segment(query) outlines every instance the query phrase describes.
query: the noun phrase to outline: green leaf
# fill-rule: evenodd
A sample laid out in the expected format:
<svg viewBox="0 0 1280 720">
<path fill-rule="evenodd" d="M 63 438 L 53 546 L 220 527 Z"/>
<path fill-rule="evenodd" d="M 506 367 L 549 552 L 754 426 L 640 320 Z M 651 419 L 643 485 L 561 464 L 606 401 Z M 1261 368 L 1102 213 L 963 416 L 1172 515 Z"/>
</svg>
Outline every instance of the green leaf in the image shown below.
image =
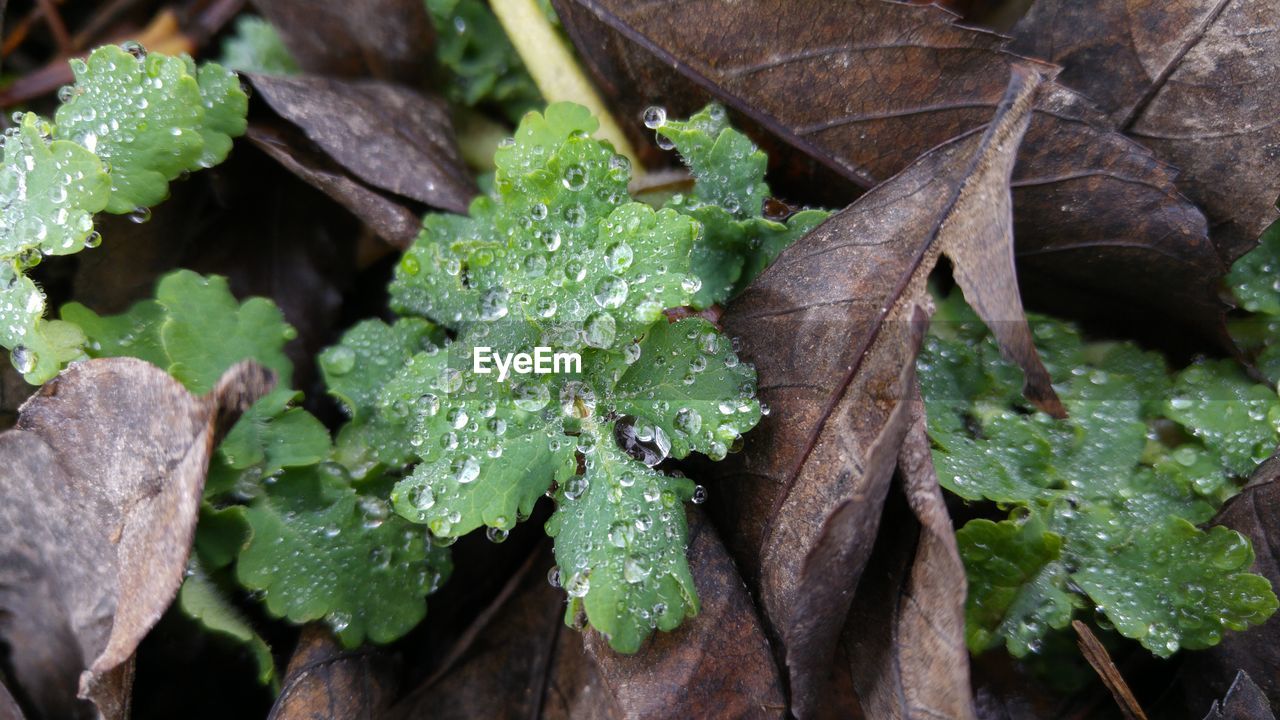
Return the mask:
<svg viewBox="0 0 1280 720">
<path fill-rule="evenodd" d="M 144 300 L 134 304 L 126 312 L 113 316 L 101 316 L 82 304 L 74 302 L 62 306 L 60 313 L 62 319 L 81 328 L 87 338 L 86 351 L 91 358 L 125 356 L 138 358 L 165 369 L 169 368 L 170 360 L 161 342 L 160 329 L 166 316 L 165 308 L 154 300 Z"/>
<path fill-rule="evenodd" d="M 279 34 L 271 24 L 262 18 L 251 15 L 242 15 L 236 23 L 234 31 L 223 41 L 221 63 L 229 69 L 239 72 L 275 75 L 292 75 L 300 72 L 299 66 L 280 38 Z"/>
<path fill-rule="evenodd" d="M 528 323 L 542 332 L 537 344 L 555 348 L 612 348 L 630 341 L 660 317 L 664 308 L 689 304 L 699 286 L 688 259 L 699 224 L 671 210 L 657 211 L 627 196 L 628 166 L 613 150 L 584 134 L 595 129 L 595 120 L 580 106 L 561 103 L 549 106 L 544 117 L 532 112 L 522 123 L 513 144 L 497 151 L 496 195 L 473 202 L 470 218 L 429 216 L 423 232 L 399 264 L 391 289 L 393 306 L 400 312 L 425 315 L 457 330 L 474 323 Z"/>
<path fill-rule="evenodd" d="M 626 367 L 613 389 L 615 412 L 636 417 L 640 423 L 655 423 L 669 439 L 671 456 L 680 460 L 694 450 L 716 460 L 725 458 L 729 447 L 761 419 L 761 407 L 754 395 L 756 381 L 754 369 L 738 360 L 730 341 L 705 319 L 689 318 L 673 323 L 656 323 L 639 344 L 639 358 Z"/>
<path fill-rule="evenodd" d="M 55 376 L 66 363 L 85 357 L 84 350 L 85 338 L 80 328 L 70 323 L 42 319 L 45 299 L 43 294 L 28 277 L 19 273 L 14 267 L 11 260 L 0 259 L 0 276 L 10 275 L 6 286 L 4 278 L 0 278 L 0 343 L 10 348 L 12 364 L 29 384 L 39 384 Z"/>
<path fill-rule="evenodd" d="M 492 193 L 473 202 L 468 216 L 429 215 L 415 244 L 401 259 L 390 288 L 392 306 L 398 313 L 419 315 L 450 329 L 452 339 L 420 350 L 420 333 L 375 323 L 357 329 L 321 359 L 323 368 L 354 418 L 339 434 L 339 456 L 359 473 L 404 463 L 415 465 L 391 492 L 397 513 L 427 526 L 436 537 L 454 537 L 484 526 L 503 533 L 530 514 L 539 498 L 552 490 L 564 510 L 577 486 L 616 479 L 625 494 L 647 504 L 654 482 L 669 511 L 644 516 L 653 526 L 654 582 L 627 581 L 625 559 L 600 547 L 594 597 L 615 599 L 608 612 L 588 598 L 587 618 L 619 647 L 634 647 L 656 627 L 671 628 L 697 606 L 684 558 L 684 516 L 680 506 L 692 486 L 651 469 L 665 458 L 699 451 L 718 459 L 761 417 L 753 369 L 740 363 L 728 338 L 704 319 L 688 319 L 669 326 L 663 310 L 692 304 L 701 284 L 693 264 L 693 249 L 705 228 L 697 218 L 671 208 L 655 209 L 629 196 L 630 165 L 606 144 L 589 137 L 598 124 L 584 108 L 562 102 L 525 117 L 512 140 L 497 150 Z M 585 538 L 608 530 L 608 523 L 568 529 L 556 553 L 593 553 Z M 603 519 L 609 499 L 594 499 Z M 650 478 L 634 491 L 627 478 Z M 343 448 L 368 447 L 365 456 Z M 666 602 L 667 614 L 652 610 Z"/>
<path fill-rule="evenodd" d="M 392 494 L 395 510 L 408 519 L 427 524 L 436 537 L 459 536 L 484 525 L 506 530 L 531 514 L 533 505 L 553 483 L 574 474 L 574 439 L 565 436 L 553 398 L 554 387 L 535 376 L 516 382 L 500 382 L 476 373 L 465 363 L 448 363 L 451 353 L 417 354 L 384 389 L 380 402 L 386 414 L 403 412 L 411 426 L 412 443 L 421 461 L 411 475 L 397 484 Z"/>
<path fill-rule="evenodd" d="M 11 261 L 24 254 L 64 255 L 80 251 L 93 231 L 93 215 L 106 207 L 110 191 L 110 179 L 98 157 L 77 144 L 63 140 L 48 140 L 52 128 L 33 114 L 25 113 L 15 129 L 5 134 L 3 141 L 3 165 L 0 169 L 0 256 Z"/>
<path fill-rule="evenodd" d="M 585 456 L 586 474 L 563 485 L 557 493 L 557 509 L 547 524 L 547 533 L 554 538 L 560 580 L 570 597 L 565 621 L 572 626 L 583 609 L 591 625 L 603 634 L 617 652 L 634 653 L 655 628 L 668 632 L 699 611 L 695 585 L 686 560 L 687 528 L 683 503 L 693 495 L 693 484 L 685 478 L 668 476 L 638 464 L 610 442 L 603 442 Z"/>
<path fill-rule="evenodd" d="M 114 213 L 126 213 L 154 205 L 168 196 L 168 183 L 182 173 L 206 167 L 222 159 L 230 145 L 229 135 L 243 133 L 247 100 L 237 81 L 215 65 L 204 67 L 205 82 L 197 81 L 197 71 L 189 59 L 135 50 L 137 55 L 119 46 L 104 46 L 93 51 L 86 60 L 71 60 L 75 84 L 55 115 L 56 136 L 78 143 L 110 165 L 110 197 L 105 210 Z"/>
<path fill-rule="evenodd" d="M 452 102 L 467 106 L 492 104 L 502 109 L 507 118 L 514 122 L 543 102 L 537 88 L 500 24 L 486 3 L 481 0 L 425 0 L 437 31 L 436 58 L 449 75 L 449 81 L 445 86 L 445 94 Z"/>
<path fill-rule="evenodd" d="M 656 128 L 657 135 L 673 143 L 696 179 L 693 195 L 674 197 L 667 206 L 697 219 L 705 228 L 694 249 L 693 260 L 695 271 L 704 282 L 693 303 L 697 308 L 723 302 L 742 290 L 790 244 L 825 220 L 829 213 L 817 209 L 796 213 L 784 223 L 763 218 L 763 205 L 770 192 L 764 178 L 768 159 L 746 136 L 730 127 L 723 107 L 712 104 L 686 121 L 664 119 Z"/>
<path fill-rule="evenodd" d="M 219 451 L 232 469 L 259 467 L 262 475 L 272 475 L 287 467 L 296 467 L 316 464 L 326 459 L 330 454 L 331 442 L 327 428 L 311 414 L 300 408 L 289 408 L 290 404 L 301 399 L 302 393 L 285 388 L 278 388 L 256 402 L 244 413 L 219 446 Z"/>
<path fill-rule="evenodd" d="M 203 142 L 202 151 L 195 164 L 199 168 L 210 168 L 224 161 L 231 150 L 233 138 L 243 135 L 247 127 L 248 96 L 244 91 L 239 78 L 234 72 L 215 63 L 205 63 L 197 68 L 188 58 L 188 70 L 196 75 L 205 112 L 200 131 Z"/>
<path fill-rule="evenodd" d="M 1256 248 L 1235 261 L 1226 279 L 1242 308 L 1250 312 L 1273 316 L 1280 316 L 1280 265 L 1280 222 L 1275 222 L 1264 231 Z"/>
<path fill-rule="evenodd" d="M 140 60 L 119 46 L 105 46 L 93 51 L 85 61 L 74 60 L 70 63 L 76 81 L 69 99 L 60 106 L 55 117 L 57 136 L 77 142 L 111 165 L 111 196 L 106 209 L 113 213 L 125 213 L 153 205 L 168 197 L 168 182 L 194 166 L 201 153 L 203 143 L 200 133 L 203 111 L 199 85 L 183 59 L 153 53 Z"/>
<path fill-rule="evenodd" d="M 390 512 L 385 502 L 374 495 L 359 495 L 350 485 L 341 467 L 334 463 L 287 470 L 276 482 L 264 485 L 265 492 L 248 506 L 246 514 L 253 533 L 237 564 L 237 577 L 245 587 L 263 592 L 267 611 L 297 623 L 324 619 L 348 648 L 367 640 L 384 643 L 395 640 L 417 624 L 426 614 L 425 596 L 441 583 L 451 569 L 447 551 L 430 544 L 425 533 Z"/>
<path fill-rule="evenodd" d="M 202 567 L 209 572 L 220 570 L 230 565 L 243 549 L 249 538 L 249 528 L 244 506 L 234 505 L 223 508 L 216 508 L 205 501 L 201 506 L 194 546 L 194 550 Z"/>
<path fill-rule="evenodd" d="M 254 658 L 258 668 L 258 679 L 261 684 L 276 684 L 274 661 L 269 646 L 235 607 L 224 593 L 197 563 L 193 563 L 191 571 L 184 580 L 178 595 L 178 605 L 184 614 L 200 623 L 206 630 L 227 637 L 248 649 Z"/>
<path fill-rule="evenodd" d="M 1261 624 L 1277 610 L 1277 599 L 1267 578 L 1249 573 L 1255 556 L 1248 540 L 1235 531 L 1218 525 L 1204 532 L 1183 518 L 1171 516 L 1150 524 L 1138 524 L 1137 519 L 1096 506 L 1080 523 L 1080 568 L 1071 575 L 1122 635 L 1136 639 L 1158 656 L 1168 657 L 1181 648 L 1202 649 L 1218 644 L 1225 630 L 1244 630 L 1250 625 Z M 1122 543 L 1105 537 L 1116 533 L 1125 535 Z M 1098 542 L 1089 542 L 1091 530 Z"/>
<path fill-rule="evenodd" d="M 379 412 L 378 400 L 383 386 L 419 351 L 438 348 L 446 342 L 443 332 L 433 324 L 419 318 L 403 318 L 390 325 L 378 320 L 366 320 L 354 326 L 345 333 L 338 345 L 326 349 L 319 357 L 319 366 L 329 391 L 341 402 L 351 419 L 338 434 L 335 457 L 358 477 L 364 477 L 381 463 L 391 466 L 403 465 L 412 458 L 411 434 L 403 415 Z"/>
<path fill-rule="evenodd" d="M 1280 400 L 1274 391 L 1249 379 L 1235 363 L 1229 360 L 1200 361 L 1182 372 L 1175 381 L 1173 391 L 1166 404 L 1167 416 L 1180 424 L 1207 446 L 1219 452 L 1227 468 L 1236 476 L 1246 476 L 1260 463 L 1272 455 L 1280 438 Z"/>
<path fill-rule="evenodd" d="M 1013 656 L 1022 657 L 1038 649 L 1047 628 L 1060 629 L 1068 625 L 1079 603 L 1079 599 L 1065 591 L 1069 576 L 1060 561 L 1063 537 L 1048 531 L 1042 521 L 1032 516 L 1022 522 L 1008 520 L 997 523 L 982 519 L 972 520 L 957 532 L 957 541 L 971 587 L 966 606 L 966 642 L 976 654 L 1004 642 Z"/>
<path fill-rule="evenodd" d="M 983 331 L 973 329 L 953 298 L 940 303 L 940 322 L 927 340 L 917 364 L 940 483 L 966 498 L 992 500 L 1012 509 L 1014 520 L 997 524 L 974 520 L 959 535 L 970 583 L 967 638 L 976 653 L 1003 641 L 1015 656 L 1034 650 L 1050 629 L 1065 627 L 1074 607 L 1097 607 L 1119 632 L 1164 657 L 1180 647 L 1201 648 L 1217 643 L 1223 631 L 1260 622 L 1275 609 L 1275 597 L 1264 579 L 1246 572 L 1253 555 L 1246 540 L 1231 531 L 1198 529 L 1280 440 L 1275 391 L 1253 383 L 1230 361 L 1203 361 L 1169 378 L 1163 360 L 1128 343 L 1085 344 L 1071 326 L 1045 319 L 1033 319 L 1033 330 L 1041 355 L 1071 416 L 1059 422 L 1026 406 L 1019 396 L 1021 378 Z M 1194 441 L 1170 430 L 1171 420 L 1183 426 Z"/>
<path fill-rule="evenodd" d="M 161 339 L 170 361 L 169 372 L 191 391 L 200 394 L 210 391 L 222 373 L 240 360 L 254 359 L 275 372 L 282 387 L 289 386 L 293 367 L 283 350 L 285 342 L 295 336 L 295 331 L 286 323 L 280 310 L 268 299 L 254 297 L 240 304 L 230 292 L 226 279 L 219 276 L 203 277 L 191 271 L 179 270 L 162 278 L 157 286 L 156 299 L 166 310 L 167 317 L 161 328 Z"/>
</svg>

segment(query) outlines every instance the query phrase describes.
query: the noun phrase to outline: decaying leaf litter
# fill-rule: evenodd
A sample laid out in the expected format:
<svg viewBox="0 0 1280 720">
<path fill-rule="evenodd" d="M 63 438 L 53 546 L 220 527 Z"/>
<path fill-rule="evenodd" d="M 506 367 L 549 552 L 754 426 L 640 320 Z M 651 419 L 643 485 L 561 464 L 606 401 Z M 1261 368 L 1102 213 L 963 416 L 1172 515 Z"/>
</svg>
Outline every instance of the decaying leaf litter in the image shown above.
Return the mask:
<svg viewBox="0 0 1280 720">
<path fill-rule="evenodd" d="M 44 388 L 18 416 L 18 428 L 15 469 L 57 467 L 76 494 L 104 489 L 62 458 L 83 455 L 125 486 L 184 494 L 182 518 L 127 509 L 169 579 L 139 586 L 128 574 L 132 524 L 84 523 L 112 560 L 94 561 L 46 528 L 74 512 L 16 482 L 6 592 L 4 681 L 28 717 L 88 713 L 76 690 L 109 717 L 192 712 L 194 696 L 174 694 L 191 668 L 238 668 L 237 680 L 201 684 L 212 717 L 237 712 L 281 717 L 470 714 L 635 717 L 701 716 L 1044 717 L 1122 713 L 1074 649 L 1051 631 L 1017 662 L 997 649 L 975 657 L 974 533 L 955 528 L 1004 516 L 968 486 L 928 370 L 921 403 L 915 356 L 956 341 L 981 344 L 979 382 L 960 415 L 978 447 L 1018 428 L 999 413 L 1022 414 L 1034 443 L 1059 443 L 1055 422 L 1090 431 L 1116 401 L 1141 407 L 1121 437 L 1164 432 L 1133 455 L 1140 488 L 1229 545 L 1231 567 L 1251 577 L 1220 642 L 1153 661 L 1146 635 L 1075 604 L 1106 589 L 1068 586 L 1062 608 L 1092 624 L 1139 705 L 1156 717 L 1261 717 L 1275 696 L 1267 650 L 1273 630 L 1266 463 L 1244 482 L 1277 443 L 1266 418 L 1277 402 L 1255 378 L 1274 378 L 1268 278 L 1274 239 L 1247 256 L 1276 214 L 1266 82 L 1277 64 L 1271 2 L 1036 2 L 1005 37 L 965 25 L 938 7 L 863 0 L 845 3 L 553 1 L 558 27 L 647 165 L 671 165 L 674 144 L 693 177 L 637 199 L 703 228 L 688 246 L 692 282 L 667 316 L 728 333 L 711 358 L 753 364 L 763 418 L 725 434 L 726 461 L 666 460 L 643 481 L 707 503 L 664 511 L 659 524 L 686 527 L 694 615 L 667 626 L 667 594 L 632 640 L 590 600 L 564 618 L 564 593 L 593 597 L 570 565 L 616 562 L 620 587 L 652 571 L 631 556 L 568 552 L 588 541 L 614 542 L 613 526 L 558 533 L 554 555 L 535 527 L 549 520 L 539 486 L 501 515 L 484 510 L 452 550 L 394 542 L 423 500 L 385 457 L 361 452 L 396 423 L 379 405 L 397 391 L 341 378 L 433 348 L 473 347 L 468 322 L 502 336 L 489 288 L 506 293 L 514 271 L 487 276 L 474 246 L 435 256 L 430 243 L 508 221 L 472 204 L 473 226 L 442 218 L 419 235 L 422 211 L 465 212 L 472 197 L 540 214 L 503 191 L 545 192 L 502 165 L 502 147 L 525 111 L 565 97 L 500 34 L 507 2 L 371 0 L 353 5 L 269 2 L 232 25 L 239 3 L 6 15 L 6 61 L 26 97 L 39 99 L 42 69 L 177 10 L 178 23 L 150 23 L 147 36 L 216 60 L 222 41 L 253 92 L 246 132 L 221 166 L 175 179 L 166 202 L 114 186 L 81 208 L 126 213 L 148 222 L 99 222 L 104 247 L 20 268 L 41 290 L 46 362 L 75 360 L 69 326 L 81 328 L 86 357 Z M 689 417 L 625 398 L 625 388 L 680 379 L 617 366 L 598 407 L 620 408 L 602 433 L 591 423 L 598 398 L 575 390 L 554 430 L 575 439 L 587 472 L 566 465 L 550 482 L 562 511 L 647 458 L 722 453 L 690 434 Z M 481 314 L 469 322 L 440 314 L 445 296 L 391 285 L 392 308 L 406 317 L 336 342 L 357 321 L 386 314 L 387 279 L 412 285 L 404 248 L 427 273 L 456 254 Z M 370 600 L 340 590 L 348 572 L 391 556 L 394 568 L 426 567 L 422 582 L 395 585 L 386 623 L 360 617 Z M 998 527 L 1050 520 L 1074 481 L 1051 465 L 991 444 L 1010 477 L 1067 483 Z M 1176 373 L 1134 397 L 1088 405 L 1062 373 Z M 577 253 L 577 222 L 607 222 L 574 201 L 577 172 L 555 159 L 567 182 L 540 210 Z M 283 382 L 216 448 L 215 442 L 270 382 L 250 365 L 202 400 L 220 368 L 263 353 Z M 1024 317 L 1019 289 L 1031 307 L 1083 323 L 1088 341 L 1071 346 Z M 186 287 L 217 307 L 221 353 L 201 346 L 200 304 L 179 302 Z M 587 313 L 576 317 L 590 352 L 632 354 Z M 678 345 L 679 337 L 613 319 L 644 353 Z M 302 570 L 261 549 L 266 532 L 323 561 Z M 97 604 L 92 615 L 51 613 L 37 598 L 64 592 Z M 195 662 L 165 670 L 166 637 L 198 638 Z M 750 179 L 764 160 L 725 129 L 731 121 L 769 153 L 769 187 Z M 71 433 L 66 406 L 78 422 L 111 416 L 112 438 Z M 626 322 L 627 289 L 583 294 Z M 133 655 L 176 592 L 189 552 L 194 561 L 180 602 Z M 1051 520 L 1036 552 L 1075 552 Z M 474 476 L 463 455 L 444 456 L 463 494 Z M 220 295 L 272 297 L 292 328 L 264 309 Z M 289 587 L 302 579 L 338 586 L 329 601 Z M 648 278 L 623 272 L 610 251 L 601 263 L 639 293 Z M 194 275 L 164 275 L 177 266 L 229 275 L 229 286 Z M 15 377 L 3 396 L 10 413 L 27 393 Z M 68 569 L 83 563 L 120 579 L 88 580 Z M 1172 353 L 1155 365 L 1125 338 Z M 591 456 L 617 439 L 624 451 L 593 466 Z M 1189 397 L 1229 410 L 1197 413 L 1178 404 Z M 157 394 L 111 389 L 148 377 Z M 1101 468 L 1122 467 L 1117 455 L 1082 454 Z M 359 541 L 343 561 L 329 533 Z M 245 132 L 217 119 L 201 137 Z M 497 191 L 481 165 L 498 150 Z M 791 214 L 793 207 L 834 207 L 832 216 Z M 969 2 L 972 19 L 1009 11 Z M 212 604 L 198 605 L 194 577 L 204 578 Z M 1039 636 L 1004 624 L 998 639 Z M 108 488 L 102 518 L 122 509 Z M 113 613 L 128 632 L 101 634 Z M 56 31 L 86 24 L 84 39 Z M 39 653 L 33 636 L 59 638 Z M 1230 312 L 1228 285 L 1245 309 Z"/>
</svg>

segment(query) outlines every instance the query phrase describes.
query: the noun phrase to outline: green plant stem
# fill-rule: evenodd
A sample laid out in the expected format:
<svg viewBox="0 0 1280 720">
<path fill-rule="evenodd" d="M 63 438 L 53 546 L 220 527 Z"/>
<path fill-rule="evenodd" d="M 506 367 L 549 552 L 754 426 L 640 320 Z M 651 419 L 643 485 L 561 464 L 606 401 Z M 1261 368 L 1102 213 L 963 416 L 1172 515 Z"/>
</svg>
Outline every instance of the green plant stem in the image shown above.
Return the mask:
<svg viewBox="0 0 1280 720">
<path fill-rule="evenodd" d="M 627 157 L 638 171 L 641 166 L 634 151 L 621 128 L 575 60 L 573 53 L 543 13 L 536 0 L 491 0 L 491 7 L 526 66 L 547 103 L 570 101 L 587 107 L 599 120 L 600 126 L 596 136 L 612 143 L 616 152 Z"/>
</svg>

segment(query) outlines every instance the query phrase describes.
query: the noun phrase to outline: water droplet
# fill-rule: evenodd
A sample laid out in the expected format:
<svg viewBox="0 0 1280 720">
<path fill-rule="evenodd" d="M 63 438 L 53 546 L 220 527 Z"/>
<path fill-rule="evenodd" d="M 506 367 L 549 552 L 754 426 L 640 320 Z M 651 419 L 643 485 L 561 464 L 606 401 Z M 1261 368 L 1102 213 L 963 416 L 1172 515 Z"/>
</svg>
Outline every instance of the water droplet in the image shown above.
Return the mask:
<svg viewBox="0 0 1280 720">
<path fill-rule="evenodd" d="M 127 216 L 130 221 L 136 224 L 143 224 L 148 222 L 152 216 L 151 208 L 139 206 L 134 208 Z"/>
<path fill-rule="evenodd" d="M 658 106 L 650 106 L 644 111 L 643 118 L 644 125 L 650 129 L 656 129 L 665 125 L 667 118 L 667 114 L 665 108 Z"/>
<path fill-rule="evenodd" d="M 586 186 L 588 179 L 588 172 L 582 165 L 574 164 L 567 167 L 564 171 L 562 179 L 562 183 L 565 188 L 575 192 L 581 190 Z"/>
<path fill-rule="evenodd" d="M 336 376 L 345 375 L 353 370 L 356 360 L 356 354 L 350 347 L 342 346 L 337 346 L 324 353 L 321 357 L 321 364 L 323 369 L 330 374 Z"/>
<path fill-rule="evenodd" d="M 33 371 L 37 365 L 39 359 L 37 353 L 23 345 L 16 345 L 11 352 L 11 361 L 15 369 L 20 373 L 24 375 Z"/>
</svg>

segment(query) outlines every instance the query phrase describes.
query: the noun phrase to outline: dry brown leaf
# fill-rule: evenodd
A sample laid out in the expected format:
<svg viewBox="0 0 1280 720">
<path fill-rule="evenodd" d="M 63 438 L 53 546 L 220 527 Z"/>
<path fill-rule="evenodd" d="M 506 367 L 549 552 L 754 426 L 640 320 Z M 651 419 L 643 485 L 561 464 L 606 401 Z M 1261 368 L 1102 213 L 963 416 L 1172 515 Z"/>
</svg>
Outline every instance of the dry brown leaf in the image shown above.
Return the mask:
<svg viewBox="0 0 1280 720">
<path fill-rule="evenodd" d="M 446 105 L 439 99 L 397 84 L 370 80 L 344 80 L 314 76 L 274 76 L 253 74 L 249 76 L 257 92 L 280 116 L 299 127 L 309 138 L 340 165 L 369 185 L 452 212 L 465 214 L 476 189 L 457 148 L 452 125 Z"/>
<path fill-rule="evenodd" d="M 897 509 L 906 522 L 886 521 L 865 575 L 840 638 L 855 693 L 864 712 L 871 718 L 898 719 L 929 717 L 958 719 L 975 717 L 970 686 L 969 656 L 964 637 L 965 620 L 966 578 L 952 526 L 934 470 L 919 387 L 913 384 L 910 394 L 911 422 L 898 457 L 898 471 L 906 507 Z"/>
<path fill-rule="evenodd" d="M 598 633 L 588 632 L 586 647 L 623 718 L 639 720 L 685 717 L 781 718 L 786 716 L 785 694 L 774 658 L 752 602 L 732 561 L 711 525 L 696 508 L 689 511 L 689 562 L 699 590 L 701 612 L 673 632 L 656 634 L 636 655 L 616 654 Z"/>
<path fill-rule="evenodd" d="M 0 683 L 0 720 L 24 720 L 24 716 L 20 708 L 3 683 Z"/>
<path fill-rule="evenodd" d="M 687 114 L 713 98 L 727 105 L 762 143 L 771 139 L 785 147 L 771 148 L 778 180 L 814 171 L 797 160 L 807 156 L 828 171 L 805 189 L 829 190 L 838 181 L 866 189 L 902 170 L 927 150 L 978 128 L 990 117 L 1001 96 L 1011 65 L 1029 62 L 1005 50 L 1004 37 L 957 25 L 954 16 L 936 7 L 867 0 L 553 0 L 563 22 L 603 92 L 635 132 L 633 143 L 653 142 L 639 122 L 645 105 L 666 105 L 669 114 Z M 1153 319 L 1226 346 L 1218 287 L 1224 268 L 1207 236 L 1205 216 L 1175 188 L 1175 171 L 1139 144 L 1114 131 L 1088 99 L 1054 82 L 1042 90 L 1013 178 L 1018 259 L 1026 293 L 1047 308 L 1150 329 Z"/>
<path fill-rule="evenodd" d="M 293 137 L 294 133 L 260 124 L 250 124 L 246 134 L 249 140 L 261 150 L 306 183 L 318 189 L 350 211 L 385 241 L 395 247 L 406 250 L 421 231 L 421 220 L 417 213 L 357 181 L 321 153 L 308 151 L 302 138 Z"/>
<path fill-rule="evenodd" d="M 274 382 L 268 371 L 253 363 L 241 363 L 227 372 L 209 396 L 194 397 L 164 371 L 134 358 L 111 358 L 75 364 L 47 384 L 22 407 L 16 428 L 0 435 L 0 617 L 5 617 L 0 636 L 9 644 L 16 682 L 47 717 L 74 714 L 76 695 L 91 700 L 106 719 L 127 717 L 134 649 L 171 603 L 181 583 L 195 528 L 208 460 L 217 435 Z"/>
<path fill-rule="evenodd" d="M 952 259 L 964 294 L 1027 373 L 1029 396 L 1059 415 L 1063 410 L 1035 353 L 1018 295 L 1012 259 L 1009 176 L 1041 79 L 1033 69 L 1016 66 L 1004 98 L 986 130 L 939 147 L 832 218 L 783 253 L 726 311 L 726 330 L 742 339 L 742 356 L 758 367 L 761 400 L 773 408 L 743 452 L 713 471 L 734 480 L 726 505 L 740 566 L 753 569 L 766 615 L 785 650 L 794 712 L 802 716 L 813 712 L 859 575 L 873 544 L 882 504 L 908 422 L 906 398 L 926 317 L 928 275 L 943 253 Z M 778 338 L 794 339 L 779 347 Z"/>
<path fill-rule="evenodd" d="M 424 2 L 420 0 L 255 0 L 254 5 L 279 31 L 286 46 L 306 72 L 341 77 L 370 77 L 393 80 L 412 85 L 421 84 L 434 60 L 434 28 Z"/>
<path fill-rule="evenodd" d="M 1238 672 L 1231 686 L 1221 701 L 1215 700 L 1204 720 L 1275 720 L 1275 716 L 1265 695 L 1243 670 Z"/>
<path fill-rule="evenodd" d="M 269 720 L 322 720 L 341 718 L 345 720 L 371 720 L 384 717 L 396 693 L 395 668 L 390 656 L 375 648 L 344 650 L 327 628 L 317 625 L 309 625 L 304 628 L 287 668 L 283 686 L 269 716 Z"/>
<path fill-rule="evenodd" d="M 617 655 L 600 636 L 589 630 L 585 636 L 563 625 L 564 594 L 547 583 L 545 573 L 554 563 L 545 544 L 526 561 L 489 608 L 481 614 L 450 659 L 440 669 L 394 708 L 389 717 L 405 720 L 428 716 L 437 718 L 514 717 L 642 719 L 663 720 L 674 717 L 784 718 L 787 706 L 780 676 L 756 611 L 732 561 L 708 520 L 697 508 L 689 510 L 691 570 L 699 589 L 703 611 L 673 632 L 657 634 L 632 656 Z"/>
<path fill-rule="evenodd" d="M 1273 0 L 1039 0 L 1015 28 L 1013 50 L 1062 64 L 1061 81 L 1096 100 L 1112 126 L 1140 140 L 1166 161 L 1182 169 L 1178 186 L 1206 210 L 1220 255 L 1228 263 L 1251 249 L 1264 228 L 1277 218 L 1276 197 L 1280 190 L 1280 102 L 1272 86 L 1280 71 L 1280 9 Z"/>
</svg>

